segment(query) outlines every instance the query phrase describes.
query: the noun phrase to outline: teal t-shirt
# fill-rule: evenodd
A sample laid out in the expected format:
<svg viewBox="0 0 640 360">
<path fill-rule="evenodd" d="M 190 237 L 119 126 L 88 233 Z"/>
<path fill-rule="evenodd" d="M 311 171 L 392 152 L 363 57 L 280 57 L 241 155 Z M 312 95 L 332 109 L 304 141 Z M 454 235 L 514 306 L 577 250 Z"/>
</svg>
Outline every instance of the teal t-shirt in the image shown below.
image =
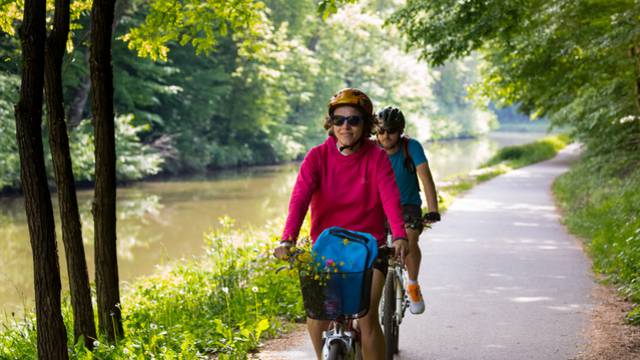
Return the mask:
<svg viewBox="0 0 640 360">
<path fill-rule="evenodd" d="M 416 205 L 421 206 L 420 191 L 417 176 L 416 174 L 409 171 L 405 166 L 405 160 L 404 151 L 401 144 L 399 149 L 394 155 L 388 156 L 395 174 L 396 181 L 400 191 L 402 205 Z M 422 146 L 419 142 L 413 139 L 408 139 L 408 151 L 416 167 L 421 164 L 427 162 L 427 159 Z"/>
</svg>

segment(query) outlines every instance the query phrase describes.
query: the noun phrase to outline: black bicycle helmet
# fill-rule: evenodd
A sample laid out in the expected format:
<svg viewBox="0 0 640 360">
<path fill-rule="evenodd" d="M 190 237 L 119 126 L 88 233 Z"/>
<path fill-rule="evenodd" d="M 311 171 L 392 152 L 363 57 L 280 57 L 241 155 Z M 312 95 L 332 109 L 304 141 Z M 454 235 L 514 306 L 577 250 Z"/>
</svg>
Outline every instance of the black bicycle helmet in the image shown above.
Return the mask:
<svg viewBox="0 0 640 360">
<path fill-rule="evenodd" d="M 378 127 L 386 129 L 397 130 L 401 132 L 404 130 L 405 124 L 405 119 L 403 114 L 401 110 L 395 107 L 387 106 L 381 110 L 378 114 Z"/>
</svg>

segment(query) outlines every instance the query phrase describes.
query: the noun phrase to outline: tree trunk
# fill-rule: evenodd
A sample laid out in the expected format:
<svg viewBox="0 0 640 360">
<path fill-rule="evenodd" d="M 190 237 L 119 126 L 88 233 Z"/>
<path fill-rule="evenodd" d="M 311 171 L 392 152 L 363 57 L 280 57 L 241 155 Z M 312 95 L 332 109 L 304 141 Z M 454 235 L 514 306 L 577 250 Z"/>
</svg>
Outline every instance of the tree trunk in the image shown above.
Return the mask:
<svg viewBox="0 0 640 360">
<path fill-rule="evenodd" d="M 81 225 L 77 202 L 75 184 L 72 168 L 67 130 L 64 118 L 64 105 L 62 82 L 62 65 L 69 29 L 69 0 L 56 0 L 55 5 L 54 26 L 46 41 L 45 56 L 45 89 L 48 112 L 49 138 L 58 193 L 60 215 L 62 227 L 63 242 L 65 250 L 74 318 L 74 336 L 76 344 L 82 334 L 86 346 L 91 349 L 96 336 L 89 281 L 82 237 Z"/>
<path fill-rule="evenodd" d="M 635 96 L 636 110 L 640 115 L 640 45 L 631 48 L 631 56 L 635 63 L 635 72 L 636 76 L 635 81 Z"/>
<path fill-rule="evenodd" d="M 45 25 L 46 4 L 44 0 L 26 0 L 24 6 L 24 17 L 20 32 L 22 51 L 22 79 L 19 101 L 15 108 L 16 122 L 16 135 L 21 164 L 21 179 L 25 200 L 25 206 L 33 256 L 35 297 L 37 322 L 37 350 L 39 359 L 68 359 L 67 338 L 61 312 L 60 292 L 61 288 L 53 212 L 46 176 L 41 130 L 44 72 L 44 53 L 46 32 Z"/>
<path fill-rule="evenodd" d="M 68 110 L 68 115 L 69 119 L 68 124 L 69 128 L 75 128 L 82 122 L 86 105 L 89 95 L 91 83 L 90 76 L 86 75 L 81 78 L 79 87 L 77 89 L 74 97 Z M 128 0 L 121 0 L 116 3 L 114 19 L 112 27 L 112 33 L 115 34 L 117 27 L 120 23 L 120 21 L 130 4 Z M 86 62 L 89 56 L 89 55 L 88 50 L 84 52 L 84 58 Z"/>
<path fill-rule="evenodd" d="M 113 74 L 111 62 L 111 42 L 115 0 L 95 0 L 92 6 L 91 23 L 90 62 L 92 110 L 94 124 L 96 165 L 95 176 L 95 194 L 93 206 L 93 212 L 95 228 L 95 250 L 96 284 L 100 333 L 106 334 L 107 338 L 112 341 L 123 335 L 121 318 L 116 246 L 116 178 L 115 129 L 113 103 Z"/>
</svg>

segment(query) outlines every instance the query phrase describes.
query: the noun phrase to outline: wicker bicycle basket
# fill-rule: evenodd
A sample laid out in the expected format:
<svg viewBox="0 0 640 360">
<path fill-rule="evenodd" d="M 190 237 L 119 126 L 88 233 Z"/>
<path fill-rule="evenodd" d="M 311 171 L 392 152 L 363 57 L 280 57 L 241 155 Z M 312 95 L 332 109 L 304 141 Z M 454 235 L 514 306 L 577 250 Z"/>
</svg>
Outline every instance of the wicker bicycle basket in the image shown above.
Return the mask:
<svg viewBox="0 0 640 360">
<path fill-rule="evenodd" d="M 342 272 L 324 274 L 320 276 L 303 272 L 299 273 L 300 282 L 304 305 L 308 317 L 314 319 L 320 320 L 353 319 L 365 316 L 368 311 L 370 299 L 372 276 L 372 269 L 361 272 L 340 273 Z"/>
</svg>

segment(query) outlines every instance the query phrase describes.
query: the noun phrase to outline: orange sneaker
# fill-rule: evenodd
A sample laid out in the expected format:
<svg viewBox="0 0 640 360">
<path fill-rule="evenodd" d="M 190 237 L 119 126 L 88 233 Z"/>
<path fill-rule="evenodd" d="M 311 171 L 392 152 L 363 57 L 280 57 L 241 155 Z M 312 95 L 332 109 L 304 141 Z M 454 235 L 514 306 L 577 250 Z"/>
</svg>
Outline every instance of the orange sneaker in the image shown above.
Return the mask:
<svg viewBox="0 0 640 360">
<path fill-rule="evenodd" d="M 407 284 L 407 291 L 410 302 L 410 310 L 412 314 L 422 314 L 425 310 L 425 304 L 420 290 L 420 286 L 417 284 Z"/>
</svg>

